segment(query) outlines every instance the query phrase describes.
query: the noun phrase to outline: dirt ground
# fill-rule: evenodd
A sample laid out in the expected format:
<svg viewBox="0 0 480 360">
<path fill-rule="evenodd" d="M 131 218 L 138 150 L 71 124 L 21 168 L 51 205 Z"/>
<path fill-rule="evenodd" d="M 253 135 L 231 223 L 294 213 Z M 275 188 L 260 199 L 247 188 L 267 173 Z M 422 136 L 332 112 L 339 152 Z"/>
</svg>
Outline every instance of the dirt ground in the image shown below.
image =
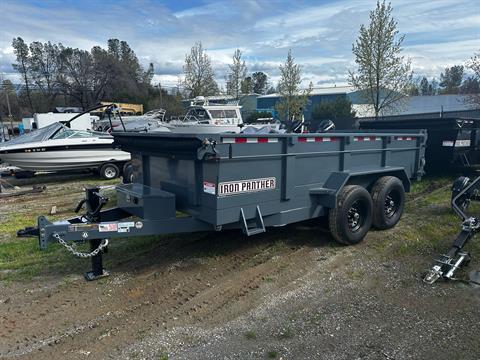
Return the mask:
<svg viewBox="0 0 480 360">
<path fill-rule="evenodd" d="M 430 179 L 418 184 L 411 195 L 402 221 L 396 228 L 386 231 L 371 231 L 363 243 L 350 247 L 336 245 L 324 227 L 313 223 L 291 225 L 249 238 L 236 231 L 207 234 L 177 235 L 113 241 L 105 258 L 111 276 L 95 282 L 84 282 L 81 271 L 89 268 L 88 261 L 70 257 L 59 245 L 46 252 L 39 252 L 34 239 L 15 239 L 13 229 L 31 224 L 36 215 L 47 214 L 53 204 L 58 206 L 57 219 L 70 215 L 75 201 L 81 198 L 82 187 L 91 180 L 48 185 L 45 193 L 0 202 L 0 357 L 30 359 L 409 359 L 479 359 L 480 353 L 480 289 L 460 282 L 439 282 L 431 287 L 421 282 L 421 275 L 431 264 L 435 254 L 445 249 L 460 226 L 448 206 L 449 179 Z M 474 257 L 468 269 L 480 269 L 480 246 L 473 244 L 469 247 Z"/>
</svg>

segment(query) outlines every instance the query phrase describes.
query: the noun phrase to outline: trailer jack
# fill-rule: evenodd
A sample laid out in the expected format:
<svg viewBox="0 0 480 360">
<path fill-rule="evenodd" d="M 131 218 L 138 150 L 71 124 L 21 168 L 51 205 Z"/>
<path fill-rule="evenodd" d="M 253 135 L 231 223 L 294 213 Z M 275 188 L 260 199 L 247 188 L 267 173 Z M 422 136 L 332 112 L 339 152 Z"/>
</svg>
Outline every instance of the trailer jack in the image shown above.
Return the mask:
<svg viewBox="0 0 480 360">
<path fill-rule="evenodd" d="M 440 278 L 447 280 L 460 280 L 454 277 L 455 272 L 461 267 L 468 265 L 471 259 L 471 254 L 462 250 L 465 246 L 480 230 L 480 220 L 475 217 L 468 217 L 465 212 L 471 201 L 480 201 L 480 196 L 478 190 L 480 186 L 480 176 L 472 181 L 468 178 L 464 177 L 457 178 L 452 187 L 452 198 L 451 202 L 453 211 L 463 220 L 462 225 L 462 230 L 457 236 L 447 253 L 441 256 L 437 259 L 431 269 L 425 275 L 423 281 L 429 284 L 433 284 Z M 469 275 L 469 283 L 480 285 L 480 271 L 472 271 Z"/>
<path fill-rule="evenodd" d="M 88 232 L 84 232 L 83 237 L 85 241 L 89 241 L 90 245 L 90 252 L 88 253 L 78 251 L 74 243 L 70 244 L 62 238 L 61 234 L 57 233 L 53 233 L 53 237 L 71 253 L 76 256 L 83 258 L 90 258 L 91 260 L 92 270 L 84 273 L 85 279 L 89 281 L 96 280 L 100 278 L 108 276 L 109 274 L 103 267 L 103 262 L 102 253 L 108 251 L 108 239 L 103 239 L 105 240 L 95 238 L 89 239 Z M 101 221 L 101 210 L 108 201 L 109 199 L 99 194 L 100 187 L 89 187 L 85 189 L 85 198 L 80 201 L 75 210 L 78 214 L 84 206 L 86 210 L 84 214 L 80 216 L 83 224 L 93 223 Z M 39 228 L 41 228 L 40 222 L 45 221 L 42 217 L 39 220 Z"/>
</svg>

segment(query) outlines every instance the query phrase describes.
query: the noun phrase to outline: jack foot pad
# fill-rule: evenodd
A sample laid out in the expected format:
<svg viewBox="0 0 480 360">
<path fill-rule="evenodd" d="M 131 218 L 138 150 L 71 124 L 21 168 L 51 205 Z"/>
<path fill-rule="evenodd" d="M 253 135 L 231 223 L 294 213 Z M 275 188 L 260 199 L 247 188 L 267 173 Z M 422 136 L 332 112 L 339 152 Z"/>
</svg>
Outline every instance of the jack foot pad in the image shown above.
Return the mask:
<svg viewBox="0 0 480 360">
<path fill-rule="evenodd" d="M 92 281 L 97 280 L 102 278 L 107 277 L 110 275 L 109 272 L 104 269 L 103 268 L 103 273 L 100 275 L 95 275 L 93 271 L 86 272 L 85 271 L 84 276 L 87 281 Z"/>
</svg>

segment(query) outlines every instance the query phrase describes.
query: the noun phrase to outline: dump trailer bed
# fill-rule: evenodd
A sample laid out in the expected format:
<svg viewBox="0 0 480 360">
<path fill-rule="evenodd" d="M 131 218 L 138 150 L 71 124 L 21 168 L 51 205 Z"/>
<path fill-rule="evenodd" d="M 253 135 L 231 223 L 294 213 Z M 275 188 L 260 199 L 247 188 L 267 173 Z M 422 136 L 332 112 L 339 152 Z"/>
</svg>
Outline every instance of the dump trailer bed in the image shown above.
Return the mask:
<svg viewBox="0 0 480 360">
<path fill-rule="evenodd" d="M 404 193 L 410 189 L 410 179 L 419 179 L 423 174 L 426 135 L 425 131 L 405 131 L 400 133 L 343 132 L 323 134 L 200 134 L 142 133 L 114 132 L 115 144 L 123 150 L 131 153 L 134 172 L 134 183 L 117 186 L 117 207 L 100 212 L 105 201 L 98 188 L 86 189 L 86 198 L 81 205 L 87 206 L 83 216 L 52 224 L 44 217 L 39 218 L 37 231 L 28 229 L 23 235 L 38 234 L 41 247 L 46 247 L 49 242 L 90 241 L 94 250 L 99 247 L 100 239 L 141 235 L 202 231 L 219 231 L 223 229 L 242 229 L 247 236 L 265 232 L 269 226 L 279 226 L 328 215 L 333 237 L 342 243 L 351 244 L 361 241 L 372 224 L 380 228 L 395 226 L 403 211 Z M 102 274 L 103 268 L 93 261 L 93 278 Z M 92 256 L 98 260 L 101 251 Z"/>
</svg>

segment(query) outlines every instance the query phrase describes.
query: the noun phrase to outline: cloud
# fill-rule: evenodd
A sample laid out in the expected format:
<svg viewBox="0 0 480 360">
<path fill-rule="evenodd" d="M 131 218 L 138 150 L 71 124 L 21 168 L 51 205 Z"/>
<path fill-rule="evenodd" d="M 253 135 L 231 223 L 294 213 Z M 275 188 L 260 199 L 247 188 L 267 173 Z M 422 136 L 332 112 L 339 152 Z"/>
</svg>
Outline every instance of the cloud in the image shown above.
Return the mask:
<svg viewBox="0 0 480 360">
<path fill-rule="evenodd" d="M 182 71 L 185 55 L 196 41 L 201 41 L 212 60 L 217 79 L 222 84 L 235 48 L 241 48 L 250 71 L 265 71 L 273 82 L 279 78 L 278 66 L 285 60 L 288 49 L 292 49 L 297 62 L 302 65 L 304 86 L 311 81 L 317 85 L 345 84 L 349 68 L 353 65 L 351 47 L 357 36 L 360 25 L 368 22 L 368 13 L 375 6 L 372 0 L 313 1 L 292 2 L 285 0 L 202 1 L 197 4 L 181 1 L 86 0 L 79 2 L 65 0 L 33 1 L 0 0 L 0 21 L 2 28 L 0 39 L 0 71 L 14 77 L 11 64 L 14 60 L 11 44 L 12 38 L 20 36 L 28 42 L 37 41 L 61 42 L 65 45 L 85 49 L 98 45 L 105 47 L 109 38 L 125 39 L 135 51 L 143 64 L 154 63 L 156 74 L 153 81 L 160 81 L 165 86 L 175 86 Z M 435 1 L 393 0 L 392 4 L 400 32 L 406 35 L 404 45 L 405 55 L 411 57 L 415 72 L 435 77 L 447 66 L 462 63 L 480 48 L 480 36 L 478 28 L 480 21 L 480 2 L 473 0 L 441 0 Z"/>
</svg>

